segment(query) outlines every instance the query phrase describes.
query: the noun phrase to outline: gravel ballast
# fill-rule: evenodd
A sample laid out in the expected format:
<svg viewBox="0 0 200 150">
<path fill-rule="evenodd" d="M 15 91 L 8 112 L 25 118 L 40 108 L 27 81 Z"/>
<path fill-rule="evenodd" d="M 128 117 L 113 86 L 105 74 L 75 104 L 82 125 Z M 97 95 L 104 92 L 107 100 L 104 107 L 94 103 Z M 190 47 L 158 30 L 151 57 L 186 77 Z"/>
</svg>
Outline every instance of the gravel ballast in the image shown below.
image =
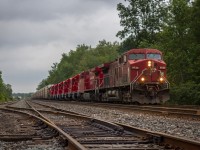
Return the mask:
<svg viewBox="0 0 200 150">
<path fill-rule="evenodd" d="M 63 103 L 49 102 L 43 101 L 42 103 L 46 104 L 62 109 L 90 116 L 95 118 L 107 120 L 108 121 L 121 123 L 148 130 L 153 131 L 164 133 L 171 135 L 173 135 L 184 138 L 200 142 L 200 121 L 191 119 L 185 119 L 176 117 L 172 117 L 167 115 L 156 115 L 151 113 L 134 111 L 132 112 L 128 111 L 124 111 L 111 108 L 103 108 L 95 106 L 91 106 L 81 105 L 69 103 Z"/>
<path fill-rule="evenodd" d="M 37 102 L 51 106 L 69 111 L 72 111 L 81 114 L 87 115 L 95 118 L 100 119 L 106 120 L 112 122 L 116 122 L 125 124 L 136 127 L 155 132 L 159 132 L 164 133 L 171 135 L 188 139 L 200 142 L 200 123 L 199 119 L 189 119 L 178 117 L 172 117 L 168 115 L 163 115 L 155 114 L 139 111 L 131 111 L 133 112 L 123 110 L 119 110 L 116 108 L 108 108 L 110 107 L 105 108 L 96 106 L 91 106 L 83 105 L 81 102 L 80 104 L 68 102 L 44 101 L 37 101 Z M 11 106 L 20 107 L 27 107 L 27 106 L 23 101 L 19 101 L 19 102 Z"/>
</svg>

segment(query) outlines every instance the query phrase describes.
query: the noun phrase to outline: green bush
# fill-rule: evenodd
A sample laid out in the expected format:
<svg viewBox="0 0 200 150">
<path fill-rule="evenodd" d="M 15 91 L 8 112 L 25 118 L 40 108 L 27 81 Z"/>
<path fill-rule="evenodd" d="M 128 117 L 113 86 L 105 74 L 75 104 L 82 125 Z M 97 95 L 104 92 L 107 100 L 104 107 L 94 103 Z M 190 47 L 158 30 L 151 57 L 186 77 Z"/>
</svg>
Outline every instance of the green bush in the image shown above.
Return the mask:
<svg viewBox="0 0 200 150">
<path fill-rule="evenodd" d="M 176 86 L 172 86 L 170 90 L 170 103 L 174 104 L 191 105 L 199 105 L 200 103 L 200 84 L 197 84 L 193 82 L 185 82 L 187 83 L 183 83 L 177 86 L 176 84 Z"/>
</svg>

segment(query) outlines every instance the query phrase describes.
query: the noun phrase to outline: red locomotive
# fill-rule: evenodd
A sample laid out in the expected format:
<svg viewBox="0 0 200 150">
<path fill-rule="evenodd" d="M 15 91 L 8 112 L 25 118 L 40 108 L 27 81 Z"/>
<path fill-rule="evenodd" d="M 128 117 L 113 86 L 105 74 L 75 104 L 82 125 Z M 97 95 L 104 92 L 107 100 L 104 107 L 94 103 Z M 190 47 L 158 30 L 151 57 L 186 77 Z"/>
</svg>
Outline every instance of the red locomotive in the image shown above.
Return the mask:
<svg viewBox="0 0 200 150">
<path fill-rule="evenodd" d="M 138 102 L 142 104 L 157 103 L 162 103 L 166 102 L 169 98 L 169 83 L 166 77 L 166 63 L 163 61 L 162 54 L 159 50 L 153 49 L 133 49 L 123 54 L 119 58 L 112 62 L 106 63 L 101 65 L 85 71 L 73 77 L 54 85 L 46 87 L 36 92 L 33 97 L 37 98 L 46 97 L 53 99 L 75 99 L 85 101 L 83 100 L 108 101 Z M 48 95 L 39 96 L 38 97 L 39 93 L 47 93 Z M 43 90 L 50 91 L 48 92 L 40 92 Z"/>
</svg>

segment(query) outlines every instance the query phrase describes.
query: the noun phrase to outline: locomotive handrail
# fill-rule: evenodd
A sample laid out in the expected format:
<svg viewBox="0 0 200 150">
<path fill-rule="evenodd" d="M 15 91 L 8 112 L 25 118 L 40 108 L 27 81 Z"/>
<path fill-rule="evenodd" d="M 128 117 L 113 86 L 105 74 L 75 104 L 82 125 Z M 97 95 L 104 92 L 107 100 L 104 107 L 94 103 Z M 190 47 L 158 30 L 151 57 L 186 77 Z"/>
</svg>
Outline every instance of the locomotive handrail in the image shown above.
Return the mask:
<svg viewBox="0 0 200 150">
<path fill-rule="evenodd" d="M 160 69 L 159 71 L 161 75 L 161 77 L 162 77 L 166 80 L 164 81 L 167 82 L 167 87 L 168 89 L 170 84 L 169 81 L 163 76 L 165 75 L 162 75 Z"/>
<path fill-rule="evenodd" d="M 102 81 L 99 85 L 100 88 L 102 84 L 103 86 L 104 80 L 102 80 Z M 98 78 L 101 79 L 105 79 L 103 78 Z"/>
<path fill-rule="evenodd" d="M 146 68 L 144 69 L 143 69 L 140 75 L 138 77 L 138 72 L 137 70 L 137 75 L 134 80 L 130 83 L 130 93 L 132 89 L 132 85 L 136 82 L 136 79 L 137 81 L 139 77 L 141 77 L 142 74 L 144 74 L 142 73 L 148 69 Z"/>
</svg>

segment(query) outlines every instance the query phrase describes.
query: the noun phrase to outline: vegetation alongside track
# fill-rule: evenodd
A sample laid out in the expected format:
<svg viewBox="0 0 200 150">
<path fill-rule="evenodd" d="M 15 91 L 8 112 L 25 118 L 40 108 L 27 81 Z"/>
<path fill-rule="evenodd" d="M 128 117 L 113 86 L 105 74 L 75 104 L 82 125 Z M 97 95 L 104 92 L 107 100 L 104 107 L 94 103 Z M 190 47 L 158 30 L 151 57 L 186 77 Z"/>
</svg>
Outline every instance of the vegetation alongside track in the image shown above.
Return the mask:
<svg viewBox="0 0 200 150">
<path fill-rule="evenodd" d="M 12 99 L 12 92 L 11 85 L 7 84 L 4 83 L 2 77 L 2 73 L 0 70 L 0 103 L 2 101 L 6 101 L 10 99 Z"/>
<path fill-rule="evenodd" d="M 200 78 L 200 50 L 200 34 L 199 30 L 200 22 L 200 0 L 189 1 L 183 0 L 171 0 L 167 2 L 164 0 L 157 1 L 153 0 L 152 1 L 140 0 L 126 0 L 126 5 L 118 4 L 117 7 L 121 21 L 120 23 L 124 30 L 118 32 L 117 36 L 123 40 L 122 43 L 111 43 L 104 40 L 99 42 L 96 47 L 92 48 L 84 44 L 82 45 L 78 45 L 76 49 L 71 51 L 67 54 L 63 54 L 60 62 L 53 64 L 52 68 L 49 72 L 49 76 L 38 85 L 38 89 L 52 83 L 57 83 L 82 71 L 102 63 L 103 62 L 108 62 L 116 58 L 116 56 L 132 48 L 138 48 L 143 47 L 156 48 L 164 52 L 165 56 L 165 61 L 168 65 L 168 78 L 171 84 L 171 98 L 170 103 L 177 104 L 200 104 L 200 86 L 199 82 Z"/>
</svg>

